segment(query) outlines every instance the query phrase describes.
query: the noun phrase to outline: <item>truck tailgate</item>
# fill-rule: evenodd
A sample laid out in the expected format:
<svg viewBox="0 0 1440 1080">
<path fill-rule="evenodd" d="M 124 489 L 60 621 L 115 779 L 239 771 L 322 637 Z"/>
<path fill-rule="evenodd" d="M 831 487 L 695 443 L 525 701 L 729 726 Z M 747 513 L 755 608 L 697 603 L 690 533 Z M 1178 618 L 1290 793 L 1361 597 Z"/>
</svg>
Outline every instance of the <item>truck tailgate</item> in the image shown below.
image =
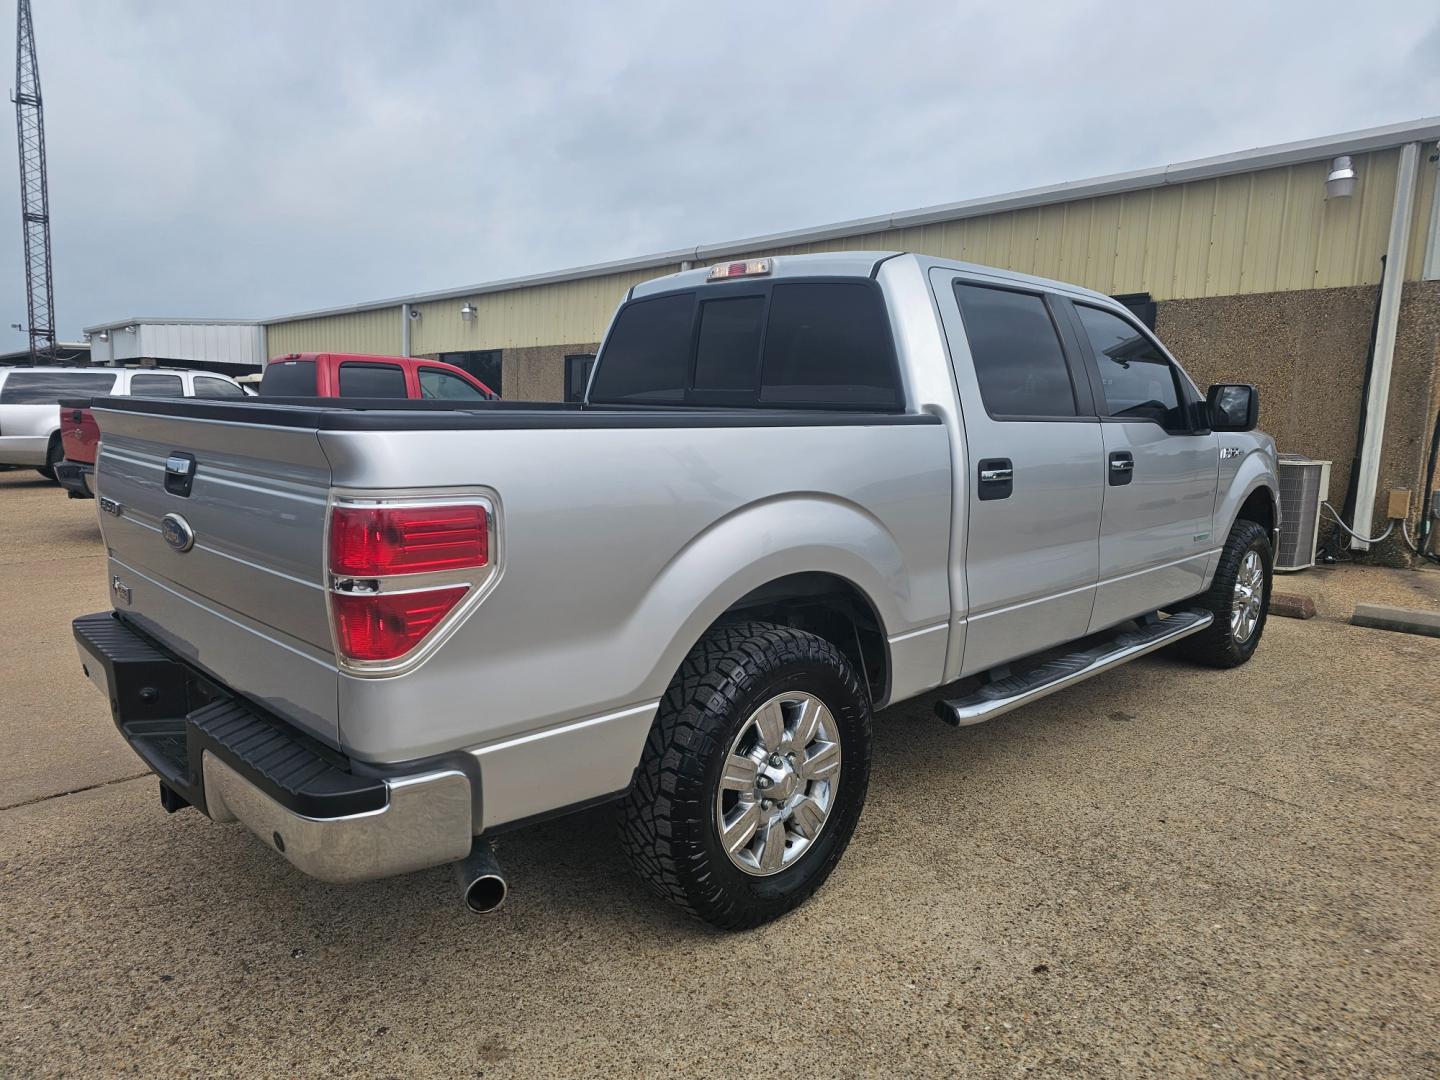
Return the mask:
<svg viewBox="0 0 1440 1080">
<path fill-rule="evenodd" d="M 337 676 L 323 582 L 323 544 L 330 469 L 313 430 L 107 409 L 97 403 L 96 417 L 103 432 L 97 474 L 114 607 L 127 619 L 222 682 L 330 744 L 338 746 Z M 179 465 L 167 486 L 167 460 Z"/>
</svg>

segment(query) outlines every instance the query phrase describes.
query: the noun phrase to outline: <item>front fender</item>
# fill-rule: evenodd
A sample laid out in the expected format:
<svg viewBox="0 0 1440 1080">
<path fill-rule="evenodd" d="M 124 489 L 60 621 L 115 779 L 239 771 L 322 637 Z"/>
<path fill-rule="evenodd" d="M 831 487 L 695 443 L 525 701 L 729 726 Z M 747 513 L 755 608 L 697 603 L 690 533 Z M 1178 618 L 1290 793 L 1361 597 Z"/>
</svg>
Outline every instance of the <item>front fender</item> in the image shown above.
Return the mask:
<svg viewBox="0 0 1440 1080">
<path fill-rule="evenodd" d="M 1234 526 L 1240 509 L 1256 490 L 1266 489 L 1270 497 L 1275 531 L 1272 542 L 1277 538 L 1281 520 L 1278 471 L 1273 442 L 1268 436 L 1246 434 L 1239 437 L 1227 435 L 1221 449 L 1241 449 L 1240 456 L 1221 460 L 1217 502 L 1214 520 L 1216 540 L 1222 544 Z"/>
</svg>

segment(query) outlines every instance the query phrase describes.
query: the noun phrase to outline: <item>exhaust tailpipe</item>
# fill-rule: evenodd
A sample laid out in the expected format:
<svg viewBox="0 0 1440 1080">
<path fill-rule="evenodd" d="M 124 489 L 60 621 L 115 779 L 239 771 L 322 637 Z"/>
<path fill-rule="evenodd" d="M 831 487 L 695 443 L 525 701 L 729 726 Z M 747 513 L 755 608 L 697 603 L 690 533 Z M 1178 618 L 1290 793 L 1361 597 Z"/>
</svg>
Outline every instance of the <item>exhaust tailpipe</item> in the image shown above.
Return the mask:
<svg viewBox="0 0 1440 1080">
<path fill-rule="evenodd" d="M 479 914 L 492 913 L 502 906 L 507 896 L 508 886 L 489 841 L 477 838 L 467 856 L 453 864 L 455 877 L 465 903 L 470 911 Z"/>
</svg>

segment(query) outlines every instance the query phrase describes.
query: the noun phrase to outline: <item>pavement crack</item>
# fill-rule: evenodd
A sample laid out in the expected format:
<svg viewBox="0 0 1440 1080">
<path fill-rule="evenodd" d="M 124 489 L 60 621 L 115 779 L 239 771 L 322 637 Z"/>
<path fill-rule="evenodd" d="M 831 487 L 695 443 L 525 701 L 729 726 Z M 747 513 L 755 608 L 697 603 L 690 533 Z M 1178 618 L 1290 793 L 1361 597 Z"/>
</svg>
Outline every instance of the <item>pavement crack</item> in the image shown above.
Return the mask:
<svg viewBox="0 0 1440 1080">
<path fill-rule="evenodd" d="M 0 812 L 27 807 L 43 802 L 112 785 L 123 783 L 153 775 L 148 770 L 135 774 L 103 781 L 67 790 L 39 796 L 16 803 L 0 806 Z"/>
</svg>

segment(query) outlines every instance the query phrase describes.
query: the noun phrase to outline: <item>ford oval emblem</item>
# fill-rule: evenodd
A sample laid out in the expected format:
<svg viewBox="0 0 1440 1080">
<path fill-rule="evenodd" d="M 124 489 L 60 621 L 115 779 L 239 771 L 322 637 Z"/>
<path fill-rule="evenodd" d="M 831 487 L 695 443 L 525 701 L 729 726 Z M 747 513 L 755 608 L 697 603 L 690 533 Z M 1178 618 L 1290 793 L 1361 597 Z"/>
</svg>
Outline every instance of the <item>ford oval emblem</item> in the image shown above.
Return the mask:
<svg viewBox="0 0 1440 1080">
<path fill-rule="evenodd" d="M 178 514 L 170 513 L 164 516 L 161 522 L 160 529 L 162 536 L 167 544 L 177 552 L 184 552 L 189 550 L 193 547 L 195 540 L 195 534 L 188 522 Z"/>
</svg>

